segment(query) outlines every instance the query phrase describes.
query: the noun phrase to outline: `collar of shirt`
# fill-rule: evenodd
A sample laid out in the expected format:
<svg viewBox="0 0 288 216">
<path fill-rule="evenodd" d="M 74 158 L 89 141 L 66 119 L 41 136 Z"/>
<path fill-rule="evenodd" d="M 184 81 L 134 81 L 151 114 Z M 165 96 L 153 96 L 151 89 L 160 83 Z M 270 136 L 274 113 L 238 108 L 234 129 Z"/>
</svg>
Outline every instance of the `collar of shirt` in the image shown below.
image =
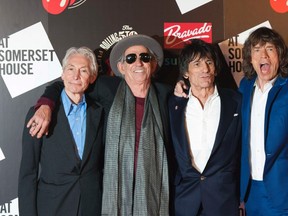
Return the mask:
<svg viewBox="0 0 288 216">
<path fill-rule="evenodd" d="M 213 100 L 219 97 L 218 89 L 216 85 L 214 87 L 214 91 L 208 98 L 205 104 L 204 105 L 204 110 L 205 108 L 205 107 L 209 106 Z M 188 104 L 195 103 L 199 103 L 200 107 L 202 105 L 200 104 L 198 99 L 194 96 L 193 95 L 190 87 L 189 92 L 188 98 L 189 96 Z M 192 111 L 194 110 L 189 110 L 191 109 L 185 111 L 188 115 L 190 111 L 194 112 Z"/>
<path fill-rule="evenodd" d="M 61 97 L 64 109 L 66 116 L 68 116 L 72 113 L 70 112 L 78 112 L 76 111 L 83 107 L 85 111 L 87 107 L 86 101 L 85 94 L 83 94 L 81 101 L 77 104 L 72 103 L 65 91 L 63 88 L 61 95 Z"/>
<path fill-rule="evenodd" d="M 263 93 L 270 90 L 273 86 L 278 76 L 276 76 L 276 77 L 269 81 L 265 84 L 263 90 L 264 88 Z M 259 79 L 256 79 L 254 85 L 255 88 L 257 88 L 257 90 L 261 91 L 260 87 L 257 81 Z"/>
<path fill-rule="evenodd" d="M 216 85 L 214 85 L 214 92 L 209 96 L 207 101 L 212 99 L 218 96 L 218 89 Z M 188 94 L 190 100 L 191 97 L 194 97 L 195 98 L 192 93 L 191 88 L 189 90 L 189 96 Z"/>
</svg>

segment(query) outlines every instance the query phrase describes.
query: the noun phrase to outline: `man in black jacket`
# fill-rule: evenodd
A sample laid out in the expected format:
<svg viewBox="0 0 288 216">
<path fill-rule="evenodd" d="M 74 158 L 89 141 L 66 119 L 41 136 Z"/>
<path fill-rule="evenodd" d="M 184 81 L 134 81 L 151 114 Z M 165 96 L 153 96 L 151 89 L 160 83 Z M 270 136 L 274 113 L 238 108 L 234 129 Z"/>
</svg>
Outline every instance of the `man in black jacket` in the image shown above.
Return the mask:
<svg viewBox="0 0 288 216">
<path fill-rule="evenodd" d="M 163 63 L 163 51 L 158 42 L 152 38 L 145 35 L 135 35 L 124 38 L 113 47 L 110 56 L 110 64 L 116 77 L 99 77 L 89 95 L 95 98 L 105 107 L 105 161 L 102 215 L 169 215 L 169 172 L 173 170 L 172 150 L 170 144 L 169 122 L 167 104 L 168 98 L 171 92 L 171 87 L 153 81 L 152 76 Z M 49 114 L 40 107 L 39 114 L 30 119 L 40 124 L 33 132 L 31 128 L 31 134 L 35 136 L 40 129 L 40 136 L 48 130 L 45 126 L 49 119 L 45 119 Z M 59 87 L 48 87 L 40 102 L 54 100 L 59 97 Z M 44 118 L 40 114 L 45 113 Z M 168 161 L 170 166 L 168 171 Z"/>
<path fill-rule="evenodd" d="M 19 177 L 19 211 L 21 216 L 82 216 L 101 215 L 103 170 L 104 160 L 104 149 L 103 136 L 104 114 L 103 107 L 98 103 L 90 99 L 84 92 L 90 84 L 94 82 L 97 76 L 97 65 L 93 51 L 85 47 L 73 48 L 68 49 L 63 60 L 63 72 L 61 77 L 65 86 L 56 102 L 50 126 L 50 134 L 39 139 L 35 137 L 30 136 L 28 128 L 26 126 L 23 132 L 22 155 Z M 35 112 L 33 106 L 29 111 L 26 117 L 26 122 L 32 117 Z M 32 128 L 36 127 L 37 122 L 32 122 Z"/>
</svg>

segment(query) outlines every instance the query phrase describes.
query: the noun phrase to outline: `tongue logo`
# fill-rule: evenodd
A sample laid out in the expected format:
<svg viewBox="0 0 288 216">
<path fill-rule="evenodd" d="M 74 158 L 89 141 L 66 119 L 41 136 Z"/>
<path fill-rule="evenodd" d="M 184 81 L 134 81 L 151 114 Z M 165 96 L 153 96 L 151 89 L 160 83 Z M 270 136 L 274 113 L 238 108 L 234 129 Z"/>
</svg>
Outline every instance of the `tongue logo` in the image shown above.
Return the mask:
<svg viewBox="0 0 288 216">
<path fill-rule="evenodd" d="M 270 0 L 270 4 L 273 10 L 278 13 L 287 13 L 288 11 L 288 0 Z"/>
<path fill-rule="evenodd" d="M 56 15 L 61 13 L 68 8 L 74 8 L 79 6 L 85 2 L 87 0 L 42 0 L 42 4 L 44 8 L 47 12 L 51 14 Z"/>
</svg>

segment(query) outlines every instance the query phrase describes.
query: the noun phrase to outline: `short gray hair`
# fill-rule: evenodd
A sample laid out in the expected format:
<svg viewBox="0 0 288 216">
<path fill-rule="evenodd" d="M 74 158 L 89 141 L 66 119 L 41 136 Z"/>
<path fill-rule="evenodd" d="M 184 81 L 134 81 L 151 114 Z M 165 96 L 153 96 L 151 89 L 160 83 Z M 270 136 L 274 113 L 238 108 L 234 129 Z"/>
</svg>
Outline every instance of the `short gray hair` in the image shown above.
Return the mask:
<svg viewBox="0 0 288 216">
<path fill-rule="evenodd" d="M 90 75 L 98 75 L 98 66 L 94 52 L 89 48 L 83 46 L 83 47 L 76 48 L 78 47 L 72 47 L 67 50 L 65 56 L 62 61 L 62 69 L 64 70 L 67 65 L 69 57 L 70 57 L 73 55 L 78 54 L 82 55 L 88 59 L 89 59 L 90 63 L 89 67 L 90 69 Z"/>
</svg>

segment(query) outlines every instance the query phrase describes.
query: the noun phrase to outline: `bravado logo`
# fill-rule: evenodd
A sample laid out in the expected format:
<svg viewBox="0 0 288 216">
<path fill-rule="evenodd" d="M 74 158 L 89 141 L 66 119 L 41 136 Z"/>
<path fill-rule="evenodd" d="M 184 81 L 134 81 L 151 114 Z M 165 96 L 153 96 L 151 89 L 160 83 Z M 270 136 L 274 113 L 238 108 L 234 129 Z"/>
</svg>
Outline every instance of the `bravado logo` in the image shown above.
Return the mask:
<svg viewBox="0 0 288 216">
<path fill-rule="evenodd" d="M 195 38 L 201 39 L 207 42 L 211 43 L 212 41 L 212 24 L 210 23 L 164 23 L 164 48 L 169 49 L 178 49 L 183 48 L 184 44 L 188 41 Z"/>
<path fill-rule="evenodd" d="M 56 15 L 62 13 L 64 10 L 69 9 L 75 8 L 83 4 L 87 0 L 42 0 L 42 4 L 44 8 L 48 13 Z"/>
</svg>

